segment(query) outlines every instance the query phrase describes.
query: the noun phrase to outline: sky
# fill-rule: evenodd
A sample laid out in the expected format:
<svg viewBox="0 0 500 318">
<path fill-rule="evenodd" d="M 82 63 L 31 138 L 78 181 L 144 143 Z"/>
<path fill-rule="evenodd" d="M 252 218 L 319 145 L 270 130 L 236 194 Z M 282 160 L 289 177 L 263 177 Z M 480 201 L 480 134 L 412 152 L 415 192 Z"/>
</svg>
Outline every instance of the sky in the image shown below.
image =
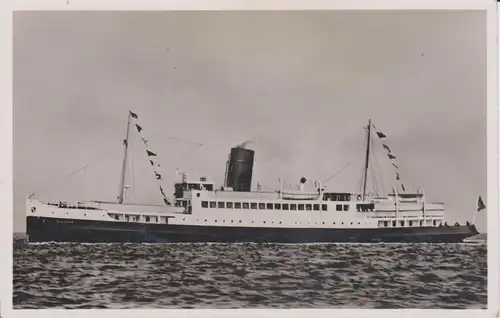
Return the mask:
<svg viewBox="0 0 500 318">
<path fill-rule="evenodd" d="M 264 189 L 278 188 L 278 176 L 289 186 L 295 186 L 300 178 L 327 180 L 327 189 L 334 191 L 358 191 L 363 168 L 365 127 L 370 118 L 377 129 L 388 136 L 384 141 L 395 155 L 402 182 L 410 189 L 415 185 L 423 186 L 429 201 L 445 202 L 447 220 L 463 222 L 472 218 L 479 194 L 486 199 L 486 28 L 484 11 L 430 11 L 354 12 L 314 11 L 222 12 L 15 12 L 14 17 L 13 93 L 14 101 L 14 231 L 25 231 L 25 198 L 34 191 L 41 200 L 115 200 L 118 193 L 128 110 L 135 112 L 151 151 L 156 151 L 164 179 L 161 183 L 171 197 L 177 168 L 193 178 L 205 176 L 219 185 L 223 182 L 225 164 L 230 148 L 246 140 L 253 141 L 247 146 L 256 151 L 253 184 L 260 183 Z M 132 128 L 126 182 L 130 187 L 126 201 L 161 204 L 161 195 L 138 134 Z M 371 177 L 378 176 L 386 192 L 399 183 L 379 140 L 374 138 Z M 486 231 L 486 215 L 483 211 L 476 220 L 479 231 Z M 67 176 L 88 164 L 92 165 L 71 176 Z"/>
</svg>

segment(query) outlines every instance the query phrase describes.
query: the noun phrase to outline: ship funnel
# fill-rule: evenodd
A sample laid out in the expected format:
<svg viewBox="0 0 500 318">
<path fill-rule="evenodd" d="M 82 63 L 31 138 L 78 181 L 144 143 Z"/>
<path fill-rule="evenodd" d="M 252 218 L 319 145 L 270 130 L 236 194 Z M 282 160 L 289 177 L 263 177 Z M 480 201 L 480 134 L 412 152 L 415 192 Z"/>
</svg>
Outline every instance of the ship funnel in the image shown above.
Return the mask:
<svg viewBox="0 0 500 318">
<path fill-rule="evenodd" d="M 231 187 L 233 191 L 248 192 L 251 190 L 251 186 L 253 170 L 254 158 L 254 150 L 246 149 L 240 146 L 247 143 L 243 143 L 231 149 L 228 162 L 226 168 L 226 177 L 225 184 L 227 187 Z"/>
</svg>

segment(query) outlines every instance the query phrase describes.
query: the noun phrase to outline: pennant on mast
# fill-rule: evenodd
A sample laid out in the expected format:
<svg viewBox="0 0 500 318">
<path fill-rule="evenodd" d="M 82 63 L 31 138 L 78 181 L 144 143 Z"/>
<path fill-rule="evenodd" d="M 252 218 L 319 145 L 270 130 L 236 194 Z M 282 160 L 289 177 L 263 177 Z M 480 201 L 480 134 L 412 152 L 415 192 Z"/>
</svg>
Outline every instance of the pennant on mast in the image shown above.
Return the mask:
<svg viewBox="0 0 500 318">
<path fill-rule="evenodd" d="M 479 196 L 478 201 L 478 205 L 477 210 L 478 212 L 486 208 L 486 207 L 481 197 L 482 196 Z"/>
<path fill-rule="evenodd" d="M 138 119 L 138 115 L 135 113 L 129 110 L 129 113 L 132 118 L 137 119 Z"/>
</svg>

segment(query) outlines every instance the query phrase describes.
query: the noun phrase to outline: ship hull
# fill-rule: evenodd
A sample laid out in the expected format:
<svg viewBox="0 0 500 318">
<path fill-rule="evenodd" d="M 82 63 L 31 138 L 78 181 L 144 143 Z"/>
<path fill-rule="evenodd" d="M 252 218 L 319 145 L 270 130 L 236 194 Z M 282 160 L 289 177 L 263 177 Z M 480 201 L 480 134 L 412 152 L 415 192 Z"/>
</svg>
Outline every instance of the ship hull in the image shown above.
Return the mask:
<svg viewBox="0 0 500 318">
<path fill-rule="evenodd" d="M 233 243 L 251 242 L 260 243 L 376 243 L 384 242 L 391 243 L 451 243 L 462 242 L 464 239 L 479 234 L 474 226 L 413 227 L 364 229 L 356 228 L 281 228 L 210 226 L 199 226 L 164 224 L 150 224 L 81 220 L 74 220 L 39 217 L 27 217 L 27 234 L 29 242 L 63 242 L 96 243 L 196 243 L 210 242 Z"/>
</svg>

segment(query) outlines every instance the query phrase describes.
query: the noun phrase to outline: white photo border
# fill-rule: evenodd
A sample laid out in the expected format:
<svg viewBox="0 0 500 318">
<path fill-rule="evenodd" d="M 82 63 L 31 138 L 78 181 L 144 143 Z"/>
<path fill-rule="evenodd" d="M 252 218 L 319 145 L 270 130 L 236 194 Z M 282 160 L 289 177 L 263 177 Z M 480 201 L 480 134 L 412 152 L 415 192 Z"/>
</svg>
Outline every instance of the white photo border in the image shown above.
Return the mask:
<svg viewBox="0 0 500 318">
<path fill-rule="evenodd" d="M 0 245 L 0 303 L 1 317 L 49 317 L 58 316 L 87 317 L 91 314 L 95 317 L 181 317 L 293 317 L 318 316 L 331 317 L 335 315 L 342 317 L 396 317 L 400 318 L 413 317 L 499 317 L 500 296 L 499 291 L 500 282 L 498 273 L 500 248 L 499 239 L 499 186 L 498 154 L 499 144 L 498 113 L 499 88 L 498 83 L 498 49 L 497 37 L 500 27 L 497 18 L 497 2 L 493 0 L 349 0 L 342 1 L 298 0 L 267 1 L 263 0 L 162 0 L 18 0 L 2 0 L 0 4 L 1 27 L 0 64 L 1 73 L 0 140 L 2 151 L 0 158 L 0 223 L 2 227 Z M 487 14 L 487 200 L 487 206 L 488 310 L 437 310 L 403 309 L 394 310 L 376 309 L 242 309 L 235 310 L 223 309 L 186 309 L 108 310 L 12 310 L 13 283 L 12 279 L 13 233 L 13 111 L 12 80 L 12 33 L 13 11 L 100 11 L 173 10 L 430 10 L 456 10 L 465 9 L 485 10 Z"/>
</svg>

